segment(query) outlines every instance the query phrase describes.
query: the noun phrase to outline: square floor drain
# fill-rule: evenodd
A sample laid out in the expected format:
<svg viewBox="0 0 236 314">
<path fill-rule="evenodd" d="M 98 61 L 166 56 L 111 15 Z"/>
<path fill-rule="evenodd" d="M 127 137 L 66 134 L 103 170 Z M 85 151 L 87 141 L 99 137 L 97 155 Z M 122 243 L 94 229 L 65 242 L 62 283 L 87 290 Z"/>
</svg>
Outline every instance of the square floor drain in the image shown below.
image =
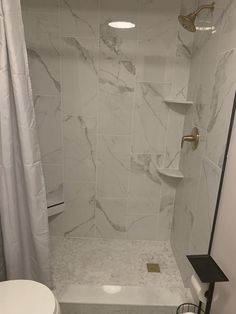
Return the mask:
<svg viewBox="0 0 236 314">
<path fill-rule="evenodd" d="M 147 268 L 148 272 L 151 272 L 160 273 L 160 267 L 158 263 L 147 263 Z"/>
</svg>

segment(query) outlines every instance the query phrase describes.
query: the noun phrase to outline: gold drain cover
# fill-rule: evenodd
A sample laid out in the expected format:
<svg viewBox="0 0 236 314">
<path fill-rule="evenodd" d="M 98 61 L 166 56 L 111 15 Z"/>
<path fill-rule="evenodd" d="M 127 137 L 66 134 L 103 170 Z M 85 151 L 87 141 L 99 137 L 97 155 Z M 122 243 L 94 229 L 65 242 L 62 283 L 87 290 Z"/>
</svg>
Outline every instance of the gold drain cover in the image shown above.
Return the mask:
<svg viewBox="0 0 236 314">
<path fill-rule="evenodd" d="M 148 272 L 153 272 L 160 273 L 160 267 L 158 263 L 147 263 L 147 268 Z"/>
</svg>

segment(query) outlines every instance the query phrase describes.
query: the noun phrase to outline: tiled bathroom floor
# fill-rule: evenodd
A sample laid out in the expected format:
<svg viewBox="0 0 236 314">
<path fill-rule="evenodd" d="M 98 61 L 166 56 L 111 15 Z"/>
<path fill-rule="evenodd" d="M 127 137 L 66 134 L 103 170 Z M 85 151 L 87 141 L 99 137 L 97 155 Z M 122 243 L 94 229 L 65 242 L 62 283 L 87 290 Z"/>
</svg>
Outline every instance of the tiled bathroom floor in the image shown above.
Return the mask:
<svg viewBox="0 0 236 314">
<path fill-rule="evenodd" d="M 169 242 L 159 241 L 155 242 L 147 241 L 133 241 L 121 240 L 99 239 L 75 238 L 51 237 L 51 246 L 52 256 L 51 258 L 54 284 L 56 293 L 58 296 L 67 285 L 113 285 L 143 287 L 153 287 L 180 294 L 182 297 L 186 292 L 170 246 Z M 160 273 L 148 273 L 146 263 L 159 263 L 161 271 Z"/>
</svg>

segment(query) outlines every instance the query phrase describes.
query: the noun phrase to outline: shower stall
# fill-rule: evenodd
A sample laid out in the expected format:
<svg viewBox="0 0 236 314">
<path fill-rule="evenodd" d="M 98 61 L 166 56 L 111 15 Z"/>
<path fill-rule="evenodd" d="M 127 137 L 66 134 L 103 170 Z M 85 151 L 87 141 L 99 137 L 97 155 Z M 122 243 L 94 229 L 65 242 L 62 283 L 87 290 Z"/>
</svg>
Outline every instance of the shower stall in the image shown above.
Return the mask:
<svg viewBox="0 0 236 314">
<path fill-rule="evenodd" d="M 191 0 L 21 0 L 25 34 L 46 189 L 51 240 L 51 264 L 55 293 L 62 306 L 63 314 L 74 314 L 94 311 L 155 313 L 160 314 L 174 314 L 178 305 L 193 299 L 188 286 L 193 271 L 186 258 L 186 254 L 206 254 L 208 250 L 232 107 L 234 92 L 234 76 L 228 73 L 236 64 L 236 55 L 230 43 L 230 27 L 226 22 L 228 12 L 236 12 L 233 1 L 217 1 L 213 9 L 201 11 L 194 19 L 195 29 L 185 29 L 178 21 L 178 16 L 186 17 L 206 2 Z M 196 148 L 184 141 L 181 149 L 181 137 L 190 135 L 194 126 L 199 131 L 199 141 Z M 108 24 L 115 21 L 133 23 L 133 28 L 114 28 Z"/>
</svg>

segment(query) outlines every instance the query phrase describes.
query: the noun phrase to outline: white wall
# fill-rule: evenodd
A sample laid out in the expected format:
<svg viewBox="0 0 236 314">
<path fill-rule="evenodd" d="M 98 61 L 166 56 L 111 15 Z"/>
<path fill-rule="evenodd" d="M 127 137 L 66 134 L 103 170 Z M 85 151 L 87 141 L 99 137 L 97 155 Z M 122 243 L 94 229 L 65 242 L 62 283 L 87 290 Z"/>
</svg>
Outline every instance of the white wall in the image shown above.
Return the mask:
<svg viewBox="0 0 236 314">
<path fill-rule="evenodd" d="M 181 0 L 154 0 L 148 1 L 138 0 L 72 0 L 62 1 L 52 0 L 22 0 L 22 6 L 38 129 L 49 204 L 65 201 L 65 211 L 51 220 L 50 224 L 51 234 L 61 235 L 150 240 L 168 240 L 170 236 L 175 195 L 176 180 L 168 180 L 157 174 L 157 167 L 178 168 L 180 152 L 180 142 L 183 131 L 185 112 L 166 105 L 163 99 L 172 97 L 180 99 L 186 98 L 191 52 L 192 35 L 184 30 L 178 23 L 177 17 L 180 11 Z M 109 20 L 125 19 L 136 22 L 136 28 L 129 30 L 114 30 L 108 26 Z"/>
<path fill-rule="evenodd" d="M 190 134 L 192 127 L 198 127 L 201 140 L 199 146 L 195 152 L 185 143 L 181 157 L 181 167 L 185 177 L 178 186 L 176 194 L 173 227 L 171 240 L 177 262 L 184 280 L 187 284 L 192 272 L 192 268 L 186 258 L 187 254 L 207 254 L 217 196 L 221 173 L 222 163 L 225 151 L 225 146 L 235 90 L 236 75 L 234 70 L 236 66 L 236 25 L 235 21 L 236 9 L 236 0 L 223 0 L 217 1 L 212 17 L 209 11 L 202 12 L 201 19 L 215 26 L 216 32 L 195 32 L 188 90 L 188 100 L 192 100 L 195 104 L 188 111 L 185 119 L 184 134 Z M 201 0 L 199 4 L 205 3 Z"/>
<path fill-rule="evenodd" d="M 212 255 L 228 277 L 230 281 L 229 283 L 223 283 L 217 284 L 217 293 L 219 293 L 219 298 L 213 305 L 212 314 L 232 314 L 236 312 L 236 248 L 235 244 L 236 236 L 236 195 L 235 191 L 236 175 L 236 122 L 235 122 L 231 141 L 223 188 L 220 205 L 213 246 Z"/>
</svg>

